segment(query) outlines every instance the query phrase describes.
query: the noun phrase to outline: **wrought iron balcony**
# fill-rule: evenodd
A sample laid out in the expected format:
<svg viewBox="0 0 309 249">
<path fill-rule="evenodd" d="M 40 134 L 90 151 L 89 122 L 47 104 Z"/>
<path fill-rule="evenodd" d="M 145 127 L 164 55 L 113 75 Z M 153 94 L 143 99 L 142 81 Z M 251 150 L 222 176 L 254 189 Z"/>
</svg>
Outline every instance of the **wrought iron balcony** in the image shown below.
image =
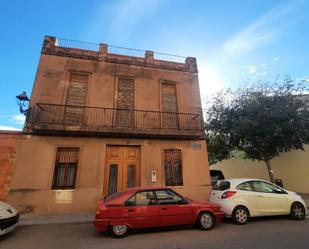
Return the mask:
<svg viewBox="0 0 309 249">
<path fill-rule="evenodd" d="M 30 108 L 27 117 L 25 129 L 34 133 L 53 134 L 59 134 L 78 133 L 78 135 L 129 137 L 139 137 L 182 138 L 200 138 L 203 134 L 202 129 L 203 129 L 201 113 L 179 113 L 139 110 L 135 110 L 108 108 L 64 105 L 39 103 Z"/>
</svg>

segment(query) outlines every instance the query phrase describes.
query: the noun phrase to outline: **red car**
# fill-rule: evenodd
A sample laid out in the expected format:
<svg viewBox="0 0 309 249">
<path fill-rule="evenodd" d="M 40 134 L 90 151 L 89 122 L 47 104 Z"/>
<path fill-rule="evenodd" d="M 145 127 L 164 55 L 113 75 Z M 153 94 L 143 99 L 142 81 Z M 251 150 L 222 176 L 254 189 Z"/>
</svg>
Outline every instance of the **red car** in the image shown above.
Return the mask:
<svg viewBox="0 0 309 249">
<path fill-rule="evenodd" d="M 133 229 L 159 227 L 163 227 L 177 225 L 195 225 L 202 230 L 209 230 L 213 228 L 215 224 L 221 221 L 224 216 L 224 213 L 219 206 L 205 202 L 196 202 L 183 197 L 172 190 L 168 188 L 155 188 L 149 187 L 144 188 L 132 188 L 122 192 L 118 192 L 99 201 L 96 212 L 96 216 L 93 222 L 98 232 L 104 232 L 109 231 L 113 237 L 122 237 L 126 236 L 129 230 Z"/>
</svg>

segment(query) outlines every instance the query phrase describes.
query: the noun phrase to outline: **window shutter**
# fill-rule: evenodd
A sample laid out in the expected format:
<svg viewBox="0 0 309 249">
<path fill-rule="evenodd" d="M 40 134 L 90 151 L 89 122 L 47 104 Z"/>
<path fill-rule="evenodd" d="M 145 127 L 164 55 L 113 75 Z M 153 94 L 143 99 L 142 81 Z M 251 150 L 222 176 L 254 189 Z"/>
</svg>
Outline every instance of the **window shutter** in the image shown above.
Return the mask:
<svg viewBox="0 0 309 249">
<path fill-rule="evenodd" d="M 122 109 L 128 109 L 133 110 L 134 108 L 134 81 L 133 79 L 123 78 L 119 78 L 118 81 L 117 103 L 117 108 Z"/>
<path fill-rule="evenodd" d="M 176 86 L 175 84 L 162 84 L 162 112 L 163 110 L 162 119 L 162 124 L 163 128 L 170 129 L 176 129 L 179 127 L 178 120 L 177 107 Z"/>
<path fill-rule="evenodd" d="M 75 124 L 81 124 L 83 120 L 85 108 L 83 106 L 87 105 L 86 104 L 87 91 L 88 87 L 89 74 L 81 73 L 70 73 L 69 86 L 67 94 L 66 103 L 67 106 L 65 110 L 65 123 L 74 125 Z"/>
<path fill-rule="evenodd" d="M 88 80 L 89 76 L 88 74 L 76 73 L 71 73 L 70 75 L 70 79 L 68 92 L 67 97 L 67 105 L 72 105 L 85 106 L 86 104 L 86 98 L 88 86 Z"/>
<path fill-rule="evenodd" d="M 177 105 L 176 90 L 176 86 L 172 84 L 162 84 L 162 106 L 163 112 L 177 112 Z"/>
<path fill-rule="evenodd" d="M 129 127 L 127 128 L 133 127 L 134 121 L 134 111 L 133 113 L 134 105 L 134 91 L 135 93 L 134 81 L 133 79 L 123 78 L 119 78 L 118 80 L 117 97 L 117 101 L 116 103 L 117 109 L 124 109 L 122 110 L 117 110 L 116 115 L 116 125 L 119 127 Z"/>
</svg>

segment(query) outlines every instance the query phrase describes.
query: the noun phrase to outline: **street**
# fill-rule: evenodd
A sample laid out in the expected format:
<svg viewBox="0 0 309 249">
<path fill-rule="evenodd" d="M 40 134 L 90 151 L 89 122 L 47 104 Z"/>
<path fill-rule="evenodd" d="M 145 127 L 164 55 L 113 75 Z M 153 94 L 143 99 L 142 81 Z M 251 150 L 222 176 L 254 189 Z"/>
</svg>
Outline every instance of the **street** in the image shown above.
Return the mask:
<svg viewBox="0 0 309 249">
<path fill-rule="evenodd" d="M 155 232 L 147 231 L 140 231 L 131 233 L 128 237 L 121 239 L 114 239 L 105 234 L 100 234 L 96 233 L 92 224 L 86 223 L 67 224 L 37 225 L 23 226 L 19 227 L 12 233 L 0 239 L 0 249 L 31 249 L 35 248 L 42 249 L 93 249 L 98 248 L 115 249 L 126 248 L 124 249 L 142 248 L 157 249 L 161 248 L 176 249 L 204 249 L 208 248 L 227 249 L 255 248 L 272 249 L 307 249 L 309 244 L 309 220 L 308 218 L 303 221 L 294 221 L 284 217 L 261 218 L 254 219 L 247 224 L 243 226 L 234 225 L 228 220 L 220 224 L 212 230 L 206 232 L 198 230 L 194 228 L 187 228 L 156 230 Z"/>
</svg>

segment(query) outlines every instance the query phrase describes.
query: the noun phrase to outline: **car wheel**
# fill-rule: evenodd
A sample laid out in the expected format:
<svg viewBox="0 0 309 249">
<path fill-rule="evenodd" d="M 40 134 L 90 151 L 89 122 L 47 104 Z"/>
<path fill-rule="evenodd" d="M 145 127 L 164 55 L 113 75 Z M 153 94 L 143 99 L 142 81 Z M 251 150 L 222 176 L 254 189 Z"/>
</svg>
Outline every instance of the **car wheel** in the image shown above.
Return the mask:
<svg viewBox="0 0 309 249">
<path fill-rule="evenodd" d="M 200 214 L 197 220 L 197 227 L 201 230 L 210 230 L 214 227 L 215 223 L 215 219 L 213 215 L 210 213 L 204 212 Z"/>
<path fill-rule="evenodd" d="M 292 219 L 299 220 L 303 220 L 305 217 L 306 212 L 305 211 L 305 207 L 300 203 L 293 203 L 293 205 L 291 207 L 290 216 Z"/>
<path fill-rule="evenodd" d="M 118 238 L 125 237 L 128 233 L 128 226 L 123 224 L 124 225 L 114 225 L 110 226 L 109 231 L 112 236 L 116 238 Z"/>
<path fill-rule="evenodd" d="M 249 212 L 247 208 L 243 206 L 237 206 L 234 210 L 232 214 L 232 218 L 235 223 L 241 225 L 246 224 L 248 222 L 249 218 Z"/>
</svg>

